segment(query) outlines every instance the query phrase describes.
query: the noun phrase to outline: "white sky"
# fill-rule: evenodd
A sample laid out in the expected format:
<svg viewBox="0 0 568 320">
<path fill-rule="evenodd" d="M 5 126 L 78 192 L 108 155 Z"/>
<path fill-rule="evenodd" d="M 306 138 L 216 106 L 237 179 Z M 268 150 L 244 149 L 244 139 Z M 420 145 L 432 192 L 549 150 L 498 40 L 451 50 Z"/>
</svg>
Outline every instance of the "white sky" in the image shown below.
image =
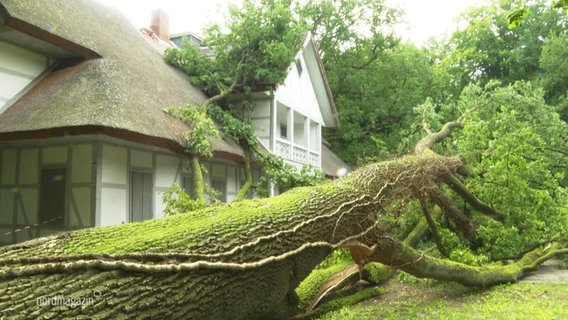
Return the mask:
<svg viewBox="0 0 568 320">
<path fill-rule="evenodd" d="M 153 9 L 160 8 L 166 11 L 170 16 L 170 34 L 191 31 L 201 36 L 204 25 L 212 21 L 222 22 L 229 3 L 239 4 L 242 0 L 98 0 L 104 3 L 116 6 L 130 18 L 133 24 L 139 27 L 147 27 L 150 23 L 150 16 Z M 422 44 L 432 36 L 439 36 L 454 29 L 456 25 L 455 20 L 460 13 L 470 6 L 477 6 L 487 2 L 484 0 L 386 0 L 390 5 L 403 8 L 406 12 L 404 19 L 408 24 L 397 28 L 398 33 L 405 39 L 413 42 L 418 45 Z"/>
</svg>

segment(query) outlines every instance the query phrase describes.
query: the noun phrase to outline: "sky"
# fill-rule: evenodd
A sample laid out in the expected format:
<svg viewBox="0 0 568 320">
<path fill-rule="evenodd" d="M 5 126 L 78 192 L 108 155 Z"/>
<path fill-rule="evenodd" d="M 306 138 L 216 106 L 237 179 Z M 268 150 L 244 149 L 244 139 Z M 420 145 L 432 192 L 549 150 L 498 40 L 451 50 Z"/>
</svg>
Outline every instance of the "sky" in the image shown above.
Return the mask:
<svg viewBox="0 0 568 320">
<path fill-rule="evenodd" d="M 134 25 L 140 28 L 149 26 L 152 9 L 160 8 L 166 11 L 170 17 L 170 33 L 173 34 L 190 31 L 201 36 L 204 27 L 211 22 L 222 22 L 229 3 L 238 4 L 243 0 L 105 0 L 97 0 L 111 6 L 115 6 L 123 12 L 131 21 Z M 397 33 L 404 39 L 420 45 L 433 36 L 437 37 L 456 28 L 455 20 L 459 14 L 470 6 L 479 6 L 488 1 L 486 0 L 386 0 L 392 7 L 401 7 L 406 11 L 406 15 L 403 19 L 409 24 L 396 27 Z"/>
</svg>

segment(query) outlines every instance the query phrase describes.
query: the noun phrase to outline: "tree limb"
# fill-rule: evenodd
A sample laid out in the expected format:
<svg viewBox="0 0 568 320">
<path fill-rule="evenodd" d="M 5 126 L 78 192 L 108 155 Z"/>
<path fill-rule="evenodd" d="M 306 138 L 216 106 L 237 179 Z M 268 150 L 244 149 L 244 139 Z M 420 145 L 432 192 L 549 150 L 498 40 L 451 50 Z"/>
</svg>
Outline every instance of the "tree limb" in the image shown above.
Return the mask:
<svg viewBox="0 0 568 320">
<path fill-rule="evenodd" d="M 427 149 L 431 149 L 435 144 L 441 141 L 449 135 L 454 128 L 463 128 L 463 121 L 461 117 L 460 119 L 446 123 L 440 131 L 434 133 L 426 130 L 428 134 L 424 137 L 416 144 L 415 149 L 415 154 L 419 155 L 424 153 Z"/>
<path fill-rule="evenodd" d="M 424 199 L 420 197 L 418 197 L 419 202 L 423 212 L 424 217 L 428 224 L 434 240 L 439 252 L 445 257 L 449 257 L 450 255 L 443 245 L 441 239 L 436 223 L 433 219 L 430 213 L 427 205 Z M 435 207 L 439 210 L 439 207 Z"/>
<path fill-rule="evenodd" d="M 456 178 L 454 174 L 449 173 L 441 176 L 441 181 L 447 185 L 463 199 L 468 203 L 476 210 L 488 216 L 493 219 L 500 221 L 504 221 L 505 215 L 482 202 L 474 195 Z"/>
<path fill-rule="evenodd" d="M 376 249 L 369 259 L 392 266 L 421 278 L 430 278 L 439 280 L 456 282 L 468 286 L 488 287 L 494 285 L 503 283 L 516 282 L 530 271 L 534 270 L 538 265 L 556 255 L 568 252 L 568 249 L 563 248 L 557 243 L 553 243 L 545 247 L 540 247 L 527 253 L 519 260 L 512 264 L 501 266 L 492 266 L 476 267 L 448 260 L 431 257 L 408 246 L 392 236 L 378 238 Z"/>
</svg>

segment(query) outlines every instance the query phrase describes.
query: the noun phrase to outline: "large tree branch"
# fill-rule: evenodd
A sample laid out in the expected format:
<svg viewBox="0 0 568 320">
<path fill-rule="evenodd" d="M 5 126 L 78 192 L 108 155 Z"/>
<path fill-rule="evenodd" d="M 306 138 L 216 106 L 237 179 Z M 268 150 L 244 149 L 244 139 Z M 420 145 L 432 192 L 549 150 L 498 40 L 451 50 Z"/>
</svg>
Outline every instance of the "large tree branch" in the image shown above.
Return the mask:
<svg viewBox="0 0 568 320">
<path fill-rule="evenodd" d="M 392 266 L 418 277 L 457 282 L 467 286 L 487 287 L 503 283 L 516 282 L 530 271 L 534 270 L 541 263 L 557 255 L 568 252 L 568 250 L 555 243 L 550 244 L 544 247 L 540 247 L 526 254 L 516 262 L 508 265 L 477 267 L 443 259 L 433 258 L 406 245 L 392 236 L 378 238 L 374 253 L 368 259 Z"/>
<path fill-rule="evenodd" d="M 505 215 L 482 202 L 474 195 L 458 180 L 454 174 L 449 173 L 441 176 L 441 181 L 447 185 L 476 210 L 496 220 L 500 221 L 504 221 Z"/>
<path fill-rule="evenodd" d="M 463 128 L 463 121 L 461 117 L 460 119 L 446 123 L 441 129 L 440 131 L 436 132 L 431 132 L 425 124 L 423 123 L 424 129 L 428 134 L 418 142 L 415 147 L 415 154 L 419 155 L 424 153 L 427 149 L 431 149 L 437 143 L 441 141 L 448 136 L 454 128 Z"/>
<path fill-rule="evenodd" d="M 454 223 L 461 233 L 473 244 L 478 244 L 477 233 L 475 224 L 464 214 L 454 205 L 450 198 L 448 198 L 444 192 L 438 188 L 434 187 L 427 190 L 429 196 L 432 200 L 435 203 L 441 208 L 445 216 Z"/>
</svg>

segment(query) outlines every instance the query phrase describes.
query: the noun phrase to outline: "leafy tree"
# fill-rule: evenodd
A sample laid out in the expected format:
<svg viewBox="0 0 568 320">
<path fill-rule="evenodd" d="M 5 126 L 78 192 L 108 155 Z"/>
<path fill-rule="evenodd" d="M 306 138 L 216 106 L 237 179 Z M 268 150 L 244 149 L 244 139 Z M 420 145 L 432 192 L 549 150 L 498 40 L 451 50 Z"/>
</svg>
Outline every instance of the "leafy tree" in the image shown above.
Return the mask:
<svg viewBox="0 0 568 320">
<path fill-rule="evenodd" d="M 553 36 L 545 40 L 543 47 L 540 63 L 543 73 L 541 78 L 542 84 L 546 91 L 547 102 L 556 106 L 563 119 L 568 122 L 568 63 L 565 61 L 568 54 L 568 32 L 558 36 Z"/>
<path fill-rule="evenodd" d="M 207 108 L 203 105 L 197 106 L 190 105 L 180 108 L 169 108 L 164 111 L 186 123 L 190 127 L 189 131 L 183 133 L 183 138 L 186 145 L 186 151 L 190 159 L 191 168 L 192 172 L 195 198 L 197 202 L 196 207 L 201 207 L 205 205 L 205 192 L 206 188 L 204 182 L 200 159 L 208 159 L 212 157 L 212 151 L 210 139 L 220 137 L 216 127 L 212 120 L 207 114 Z"/>
<path fill-rule="evenodd" d="M 492 208 L 502 208 L 503 222 L 498 223 L 494 220 L 476 220 L 480 225 L 478 236 L 482 239 L 481 244 L 476 250 L 495 259 L 512 256 L 566 231 L 568 215 L 568 181 L 565 173 L 568 168 L 565 158 L 568 150 L 568 125 L 560 119 L 554 108 L 545 103 L 542 90 L 529 82 L 520 82 L 507 86 L 502 86 L 497 82 L 491 82 L 484 88 L 474 85 L 468 86 L 461 95 L 459 104 L 466 112 L 463 129 L 458 131 L 445 146 L 453 153 L 461 154 L 468 165 L 470 171 L 464 186 Z M 466 213 L 471 214 L 473 207 L 465 207 Z"/>
<path fill-rule="evenodd" d="M 410 129 L 411 122 L 412 108 L 423 101 L 425 96 L 435 96 L 440 88 L 433 74 L 432 61 L 426 52 L 409 44 L 401 44 L 392 49 L 386 50 L 381 54 L 381 58 L 374 61 L 364 68 L 352 71 L 343 81 L 343 91 L 337 94 L 337 102 L 339 115 L 343 126 L 337 130 L 325 131 L 326 136 L 340 157 L 355 165 L 360 165 L 381 159 L 385 159 L 396 153 L 400 142 L 407 134 L 405 129 Z"/>
<path fill-rule="evenodd" d="M 509 28 L 514 28 L 520 26 L 525 18 L 531 11 L 527 6 L 522 6 L 511 10 L 507 15 L 507 17 L 509 24 Z M 556 9 L 560 9 L 567 13 L 568 13 L 568 0 L 553 0 L 552 3 L 552 8 Z"/>
<path fill-rule="evenodd" d="M 191 83 L 203 89 L 210 97 L 205 103 L 208 113 L 220 126 L 222 132 L 236 141 L 243 147 L 245 155 L 245 169 L 246 181 L 235 198 L 239 200 L 246 198 L 254 187 L 251 163 L 257 157 L 263 159 L 270 157 L 260 147 L 256 138 L 253 124 L 250 117 L 256 105 L 252 94 L 257 91 L 271 91 L 285 80 L 288 69 L 307 34 L 303 24 L 298 22 L 292 10 L 292 2 L 287 0 L 264 0 L 260 1 L 246 0 L 241 7 L 231 6 L 226 26 L 212 25 L 206 30 L 204 43 L 206 50 L 188 42 L 184 43 L 180 50 L 172 49 L 166 51 L 165 60 L 184 71 Z M 312 181 L 310 175 L 317 181 L 321 175 L 306 170 L 299 172 L 292 170 L 281 161 L 272 161 L 262 159 L 264 171 L 273 173 L 273 178 L 289 175 L 288 181 L 302 182 Z M 288 188 L 287 182 L 282 188 Z"/>
<path fill-rule="evenodd" d="M 512 31 L 508 26 L 506 14 L 517 4 L 514 0 L 492 1 L 489 5 L 476 8 L 471 8 L 462 15 L 461 19 L 466 26 L 453 33 L 451 37 L 440 52 L 441 62 L 439 67 L 446 68 L 451 76 L 449 84 L 455 88 L 451 91 L 457 98 L 463 88 L 471 82 L 477 82 L 482 86 L 493 79 L 497 79 L 506 84 L 512 83 L 518 80 L 534 80 L 538 78 L 541 72 L 539 65 L 543 41 L 552 35 L 564 33 L 568 24 L 567 16 L 553 9 L 542 1 L 531 4 L 522 25 Z"/>
</svg>

